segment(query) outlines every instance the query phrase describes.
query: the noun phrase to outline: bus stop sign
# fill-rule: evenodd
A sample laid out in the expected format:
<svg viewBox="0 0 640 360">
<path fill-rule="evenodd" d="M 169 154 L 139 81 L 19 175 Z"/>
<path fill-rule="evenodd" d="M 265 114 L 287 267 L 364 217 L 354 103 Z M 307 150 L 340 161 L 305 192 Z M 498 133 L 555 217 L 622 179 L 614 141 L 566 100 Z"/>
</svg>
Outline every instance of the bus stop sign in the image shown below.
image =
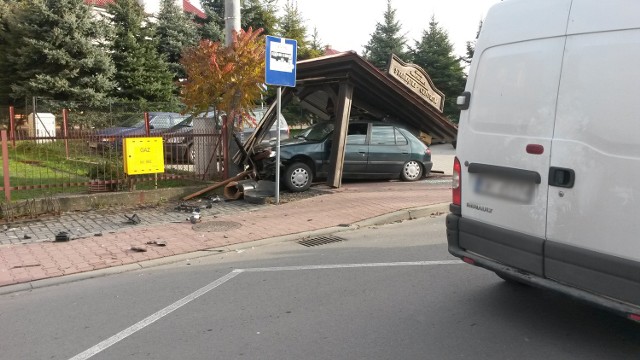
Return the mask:
<svg viewBox="0 0 640 360">
<path fill-rule="evenodd" d="M 265 83 L 269 85 L 295 87 L 296 81 L 296 68 L 297 46 L 296 40 L 282 38 L 271 36 L 266 36 L 266 58 Z"/>
</svg>

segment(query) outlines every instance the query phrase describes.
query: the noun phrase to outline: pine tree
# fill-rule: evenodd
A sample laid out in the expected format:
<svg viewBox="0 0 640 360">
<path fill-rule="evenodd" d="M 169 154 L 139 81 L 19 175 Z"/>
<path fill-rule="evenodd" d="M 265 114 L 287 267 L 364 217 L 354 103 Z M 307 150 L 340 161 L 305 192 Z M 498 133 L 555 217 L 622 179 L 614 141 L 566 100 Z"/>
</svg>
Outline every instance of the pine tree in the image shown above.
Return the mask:
<svg viewBox="0 0 640 360">
<path fill-rule="evenodd" d="M 387 8 L 384 14 L 384 23 L 377 23 L 376 28 L 368 43 L 364 48 L 364 57 L 375 66 L 380 69 L 386 70 L 391 54 L 395 54 L 405 61 L 409 61 L 405 48 L 407 41 L 405 35 L 401 34 L 401 24 L 396 18 L 396 9 L 392 9 L 391 0 L 387 0 Z"/>
<path fill-rule="evenodd" d="M 115 97 L 131 100 L 144 100 L 152 102 L 170 102 L 174 100 L 173 94 L 175 90 L 168 64 L 157 52 L 157 44 L 153 39 L 154 33 L 147 18 L 144 14 L 143 9 L 136 0 L 116 0 L 113 4 L 109 5 L 107 9 L 115 29 L 111 50 L 116 69 L 115 77 L 118 88 Z"/>
<path fill-rule="evenodd" d="M 93 104 L 105 102 L 114 85 L 113 77 L 114 69 L 113 63 L 100 44 L 103 37 L 101 31 L 105 27 L 99 25 L 93 18 L 89 8 L 82 0 L 59 0 L 55 1 L 35 0 L 26 0 L 17 2 L 4 2 L 1 19 L 3 30 L 0 34 L 0 45 L 4 54 L 0 60 L 3 69 L 1 79 L 10 86 L 10 91 L 5 86 L 0 92 L 2 97 L 8 96 L 14 99 L 20 99 L 33 96 L 46 97 L 54 100 L 83 102 Z M 3 98 L 2 103 L 9 99 Z"/>
<path fill-rule="evenodd" d="M 253 29 L 263 29 L 262 35 L 274 35 L 277 33 L 277 29 L 278 18 L 276 13 L 277 7 L 276 0 L 242 0 L 242 12 L 241 25 L 242 29 L 246 30 L 251 27 Z"/>
<path fill-rule="evenodd" d="M 304 24 L 305 22 L 295 0 L 288 0 L 284 8 L 284 13 L 279 22 L 279 35 L 285 38 L 297 40 L 297 59 L 300 60 L 308 59 L 312 57 L 309 52 L 309 48 L 307 42 L 307 29 Z"/>
<path fill-rule="evenodd" d="M 311 58 L 322 56 L 324 53 L 325 48 L 321 41 L 318 31 L 316 27 L 314 27 L 312 36 L 311 37 L 311 41 L 309 45 L 309 51 L 311 55 Z"/>
<path fill-rule="evenodd" d="M 9 54 L 13 51 L 15 47 L 12 40 L 15 39 L 10 30 L 10 19 L 13 18 L 15 9 L 14 8 L 15 4 L 9 3 L 5 0 L 0 0 L 0 105 L 7 105 L 13 103 L 10 96 L 11 92 L 11 85 L 15 72 L 12 65 L 8 59 Z"/>
<path fill-rule="evenodd" d="M 479 23 L 478 30 L 475 37 L 473 41 L 467 41 L 466 44 L 466 54 L 462 59 L 466 64 L 470 64 L 474 55 L 476 43 L 480 33 L 483 23 L 482 19 Z"/>
<path fill-rule="evenodd" d="M 457 122 L 459 117 L 459 111 L 456 104 L 456 97 L 464 90 L 465 80 L 465 75 L 459 59 L 453 52 L 453 46 L 446 31 L 440 27 L 434 16 L 432 16 L 428 29 L 424 30 L 423 35 L 420 41 L 416 43 L 416 47 L 413 51 L 413 62 L 421 67 L 428 73 L 436 87 L 445 94 L 444 114 L 449 117 L 452 121 Z"/>
<path fill-rule="evenodd" d="M 189 46 L 194 46 L 198 41 L 198 37 L 197 30 L 193 21 L 176 5 L 174 0 L 162 0 L 160 10 L 157 17 L 157 26 L 156 33 L 158 44 L 158 53 L 164 56 L 168 62 L 170 71 L 174 74 L 174 81 L 185 77 L 185 73 L 180 61 L 183 49 Z"/>
<path fill-rule="evenodd" d="M 206 19 L 195 18 L 198 27 L 201 40 L 202 39 L 207 39 L 213 42 L 224 42 L 224 31 L 225 27 L 224 18 L 224 0 L 201 0 L 201 5 L 206 15 Z"/>
</svg>

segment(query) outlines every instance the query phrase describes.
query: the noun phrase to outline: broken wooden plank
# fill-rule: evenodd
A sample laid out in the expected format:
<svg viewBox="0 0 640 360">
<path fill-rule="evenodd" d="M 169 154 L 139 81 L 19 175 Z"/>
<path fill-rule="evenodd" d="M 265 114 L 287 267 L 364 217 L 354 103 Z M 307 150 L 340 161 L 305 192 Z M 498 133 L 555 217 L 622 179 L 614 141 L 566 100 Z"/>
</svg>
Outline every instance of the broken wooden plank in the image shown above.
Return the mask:
<svg viewBox="0 0 640 360">
<path fill-rule="evenodd" d="M 182 198 L 183 201 L 189 200 L 195 197 L 224 186 L 233 181 L 237 181 L 242 179 L 251 173 L 253 173 L 251 169 L 238 174 L 234 177 L 225 180 L 212 185 L 205 188 Z"/>
</svg>

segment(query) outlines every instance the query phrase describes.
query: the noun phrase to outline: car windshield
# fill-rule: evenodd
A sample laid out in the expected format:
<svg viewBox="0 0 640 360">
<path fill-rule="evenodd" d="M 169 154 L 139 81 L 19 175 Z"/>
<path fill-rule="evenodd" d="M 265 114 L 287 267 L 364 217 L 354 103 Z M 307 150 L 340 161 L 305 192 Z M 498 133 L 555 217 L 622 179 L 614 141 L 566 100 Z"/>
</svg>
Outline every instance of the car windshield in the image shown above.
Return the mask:
<svg viewBox="0 0 640 360">
<path fill-rule="evenodd" d="M 333 132 L 334 126 L 333 122 L 322 122 L 314 125 L 306 129 L 300 134 L 297 137 L 312 141 L 319 141 L 325 139 L 329 134 Z"/>
</svg>

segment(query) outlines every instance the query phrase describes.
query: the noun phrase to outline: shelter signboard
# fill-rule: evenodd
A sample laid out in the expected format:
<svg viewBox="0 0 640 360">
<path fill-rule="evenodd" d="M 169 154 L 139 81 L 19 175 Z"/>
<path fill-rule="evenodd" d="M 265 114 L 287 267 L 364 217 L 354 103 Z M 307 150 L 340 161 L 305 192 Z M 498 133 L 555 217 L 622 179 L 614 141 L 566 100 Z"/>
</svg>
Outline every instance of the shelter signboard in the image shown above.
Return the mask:
<svg viewBox="0 0 640 360">
<path fill-rule="evenodd" d="M 392 55 L 391 58 L 388 73 L 394 78 L 398 80 L 416 94 L 426 101 L 440 112 L 443 111 L 445 95 L 436 88 L 427 73 L 420 67 L 414 64 L 408 64 L 399 59 L 396 55 Z"/>
</svg>

